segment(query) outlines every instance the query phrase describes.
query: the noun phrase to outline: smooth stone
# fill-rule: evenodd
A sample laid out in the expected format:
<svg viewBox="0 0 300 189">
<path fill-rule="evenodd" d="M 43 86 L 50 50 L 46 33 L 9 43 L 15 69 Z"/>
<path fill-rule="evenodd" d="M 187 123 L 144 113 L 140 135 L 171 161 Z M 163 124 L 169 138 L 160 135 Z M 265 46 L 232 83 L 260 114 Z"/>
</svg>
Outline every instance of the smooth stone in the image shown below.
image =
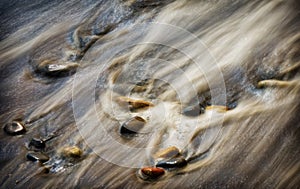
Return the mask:
<svg viewBox="0 0 300 189">
<path fill-rule="evenodd" d="M 38 149 L 42 149 L 46 147 L 46 145 L 44 141 L 40 139 L 34 138 L 32 138 L 29 144 L 29 146 L 32 146 Z"/>
<path fill-rule="evenodd" d="M 56 77 L 62 77 L 71 75 L 75 73 L 79 65 L 78 63 L 69 62 L 61 63 L 55 63 L 47 60 L 43 62 L 37 67 L 36 72 L 41 73 L 47 76 Z"/>
<path fill-rule="evenodd" d="M 120 134 L 127 137 L 131 137 L 139 132 L 145 124 L 147 122 L 143 118 L 139 116 L 135 116 L 135 117 L 126 122 L 121 125 L 120 130 Z"/>
<path fill-rule="evenodd" d="M 17 121 L 12 121 L 14 122 L 8 123 L 6 124 L 4 128 L 4 130 L 7 134 L 12 135 L 17 135 L 24 134 L 26 132 L 26 128 L 25 127 L 22 123 Z"/>
<path fill-rule="evenodd" d="M 163 176 L 165 172 L 164 169 L 156 167 L 145 167 L 140 170 L 140 177 L 145 180 L 157 179 L 162 176 Z"/>
<path fill-rule="evenodd" d="M 28 152 L 26 156 L 28 160 L 33 161 L 38 161 L 43 163 L 48 161 L 50 158 L 46 155 L 40 152 Z"/>
<path fill-rule="evenodd" d="M 160 167 L 168 169 L 177 168 L 181 168 L 186 166 L 187 165 L 187 161 L 184 158 L 180 157 L 181 158 L 176 158 L 165 160 L 158 161 L 156 164 L 156 167 Z"/>
<path fill-rule="evenodd" d="M 194 117 L 199 116 L 199 115 L 204 113 L 205 112 L 205 108 L 200 105 L 192 105 L 194 106 L 189 106 L 183 109 L 182 114 L 189 117 Z"/>
<path fill-rule="evenodd" d="M 179 155 L 180 155 L 180 151 L 177 147 L 173 146 L 169 146 L 171 147 L 166 148 L 155 153 L 153 156 L 155 159 L 160 158 L 162 158 L 167 159 L 175 157 Z"/>
<path fill-rule="evenodd" d="M 131 111 L 135 111 L 139 109 L 143 109 L 148 108 L 154 106 L 154 104 L 150 102 L 138 99 L 134 99 L 122 96 L 123 97 L 119 97 L 118 100 L 119 103 L 124 106 L 125 105 L 129 106 L 129 110 Z"/>
<path fill-rule="evenodd" d="M 71 146 L 69 147 L 65 147 L 63 150 L 63 155 L 67 157 L 78 158 L 80 158 L 81 157 L 83 153 L 81 149 L 79 147 L 75 146 Z"/>
</svg>

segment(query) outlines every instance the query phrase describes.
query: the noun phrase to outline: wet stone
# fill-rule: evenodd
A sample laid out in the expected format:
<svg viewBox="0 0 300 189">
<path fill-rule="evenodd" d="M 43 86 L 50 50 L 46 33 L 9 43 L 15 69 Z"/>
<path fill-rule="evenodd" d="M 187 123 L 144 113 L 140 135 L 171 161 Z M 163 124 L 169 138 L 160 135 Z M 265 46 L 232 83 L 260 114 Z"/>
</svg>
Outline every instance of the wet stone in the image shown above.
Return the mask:
<svg viewBox="0 0 300 189">
<path fill-rule="evenodd" d="M 25 127 L 22 123 L 17 121 L 12 121 L 14 122 L 8 123 L 5 125 L 4 130 L 7 134 L 12 135 L 20 135 L 25 133 L 26 132 L 26 128 Z"/>
<path fill-rule="evenodd" d="M 206 111 L 216 111 L 220 113 L 224 113 L 224 112 L 228 111 L 228 107 L 227 106 L 215 105 L 210 105 L 212 106 L 207 106 L 206 109 Z"/>
<path fill-rule="evenodd" d="M 40 152 L 28 152 L 26 156 L 28 160 L 33 161 L 38 161 L 43 163 L 48 161 L 49 159 L 50 158 L 46 155 Z"/>
<path fill-rule="evenodd" d="M 29 144 L 29 147 L 34 147 L 38 149 L 42 149 L 46 147 L 46 145 L 44 141 L 40 139 L 34 138 L 32 138 Z"/>
<path fill-rule="evenodd" d="M 183 109 L 182 114 L 186 116 L 193 117 L 199 116 L 199 115 L 204 113 L 205 112 L 205 108 L 200 105 L 192 105 L 194 106 L 189 106 Z"/>
<path fill-rule="evenodd" d="M 142 179 L 146 180 L 150 180 L 157 179 L 164 175 L 165 173 L 164 169 L 156 167 L 146 167 L 142 168 L 139 172 L 139 175 Z"/>
<path fill-rule="evenodd" d="M 161 167 L 166 169 L 181 168 L 186 166 L 187 165 L 187 161 L 184 158 L 180 157 L 181 158 L 176 158 L 165 160 L 158 161 L 156 164 L 156 167 Z"/>
<path fill-rule="evenodd" d="M 75 73 L 77 68 L 78 68 L 79 64 L 70 62 L 62 63 L 56 63 L 49 61 L 44 61 L 37 67 L 36 72 L 47 76 L 54 77 L 62 77 L 71 75 Z"/>
<path fill-rule="evenodd" d="M 174 146 L 171 146 L 167 148 L 159 151 L 156 153 L 155 153 L 153 157 L 156 159 L 161 158 L 167 159 L 176 157 L 176 156 L 180 155 L 180 152 L 178 148 Z"/>
<path fill-rule="evenodd" d="M 121 102 L 121 104 L 129 106 L 130 111 L 134 111 L 133 112 L 138 110 L 139 109 L 143 109 L 148 108 L 153 106 L 155 105 L 150 102 L 146 101 L 137 99 L 133 99 L 126 97 L 119 97 L 118 100 L 120 104 Z"/>
<path fill-rule="evenodd" d="M 135 135 L 142 129 L 146 122 L 143 118 L 139 116 L 135 116 L 135 117 L 126 122 L 121 125 L 120 130 L 120 134 L 123 136 L 127 137 L 131 137 Z"/>
<path fill-rule="evenodd" d="M 66 147 L 62 150 L 64 151 L 62 152 L 65 157 L 79 158 L 81 157 L 83 152 L 82 151 L 79 147 L 75 146 L 69 146 L 71 147 Z"/>
</svg>

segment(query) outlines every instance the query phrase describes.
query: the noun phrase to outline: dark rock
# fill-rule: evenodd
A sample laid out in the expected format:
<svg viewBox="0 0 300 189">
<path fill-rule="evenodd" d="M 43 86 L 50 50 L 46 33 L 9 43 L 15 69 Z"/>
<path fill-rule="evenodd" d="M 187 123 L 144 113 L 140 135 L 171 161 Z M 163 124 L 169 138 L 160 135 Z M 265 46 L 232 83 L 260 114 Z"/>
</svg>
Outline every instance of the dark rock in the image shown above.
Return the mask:
<svg viewBox="0 0 300 189">
<path fill-rule="evenodd" d="M 46 155 L 40 152 L 28 152 L 26 156 L 28 160 L 33 161 L 38 161 L 43 163 L 48 161 L 50 158 Z"/>
<path fill-rule="evenodd" d="M 46 147 L 46 145 L 44 141 L 40 139 L 34 138 L 32 138 L 29 144 L 30 148 L 32 146 L 38 149 L 42 149 Z"/>
<path fill-rule="evenodd" d="M 25 127 L 22 123 L 17 121 L 12 121 L 14 122 L 8 123 L 6 124 L 4 128 L 4 130 L 7 134 L 12 135 L 17 135 L 24 134 L 26 132 L 26 128 Z"/>
<path fill-rule="evenodd" d="M 162 160 L 158 162 L 157 162 L 156 166 L 159 167 L 165 168 L 168 169 L 177 168 L 181 168 L 187 165 L 187 161 L 183 158 L 181 157 L 179 158 L 175 158 L 167 160 Z"/>
<path fill-rule="evenodd" d="M 142 128 L 145 124 L 146 122 L 143 118 L 139 116 L 135 116 L 135 117 L 126 122 L 121 125 L 120 130 L 120 134 L 126 137 L 131 137 L 138 133 Z"/>
</svg>

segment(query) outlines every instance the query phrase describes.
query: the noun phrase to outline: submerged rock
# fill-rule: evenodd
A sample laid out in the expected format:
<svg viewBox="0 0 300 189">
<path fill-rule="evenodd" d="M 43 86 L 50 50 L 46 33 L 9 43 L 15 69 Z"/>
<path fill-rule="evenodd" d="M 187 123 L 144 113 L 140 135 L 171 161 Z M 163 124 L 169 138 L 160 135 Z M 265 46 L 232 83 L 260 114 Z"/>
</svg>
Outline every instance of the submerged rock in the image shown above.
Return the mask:
<svg viewBox="0 0 300 189">
<path fill-rule="evenodd" d="M 156 167 L 143 167 L 145 168 L 140 169 L 139 174 L 140 177 L 145 180 L 150 180 L 157 179 L 164 175 L 165 173 L 164 169 Z"/>
<path fill-rule="evenodd" d="M 32 138 L 29 144 L 29 147 L 33 146 L 34 147 L 38 149 L 42 149 L 46 147 L 45 141 L 41 140 L 42 139 Z"/>
<path fill-rule="evenodd" d="M 160 158 L 164 158 L 164 159 L 168 158 L 172 158 L 177 156 L 181 153 L 180 152 L 178 148 L 174 146 L 171 146 L 167 148 L 159 151 L 156 153 L 155 153 L 153 157 L 157 159 Z"/>
<path fill-rule="evenodd" d="M 156 163 L 157 168 L 158 167 L 161 167 L 166 169 L 179 168 L 185 167 L 187 165 L 187 161 L 182 157 L 178 157 L 180 158 L 174 158 L 166 160 L 162 160 Z"/>
<path fill-rule="evenodd" d="M 71 146 L 69 147 L 65 147 L 62 152 L 63 156 L 68 157 L 76 158 L 80 158 L 81 157 L 83 153 L 81 149 L 79 147 L 75 146 Z"/>
<path fill-rule="evenodd" d="M 204 113 L 205 112 L 205 108 L 203 106 L 196 104 L 198 105 L 195 105 L 189 106 L 183 109 L 182 114 L 186 116 L 193 117 L 197 116 Z"/>
<path fill-rule="evenodd" d="M 12 121 L 14 122 L 8 123 L 6 124 L 4 128 L 4 130 L 7 134 L 12 135 L 17 135 L 24 134 L 26 132 L 26 128 L 25 127 L 22 123 L 17 121 Z"/>
<path fill-rule="evenodd" d="M 154 104 L 150 102 L 138 99 L 134 99 L 126 97 L 120 97 L 119 96 L 118 101 L 121 105 L 127 105 L 129 107 L 130 111 L 137 111 L 139 109 L 143 109 L 148 108 L 154 106 Z"/>
<path fill-rule="evenodd" d="M 33 161 L 38 161 L 43 163 L 48 161 L 50 158 L 46 155 L 40 152 L 28 152 L 26 156 L 28 160 Z"/>
<path fill-rule="evenodd" d="M 79 65 L 78 63 L 69 62 L 63 63 L 56 63 L 48 60 L 43 62 L 36 68 L 36 72 L 39 73 L 40 73 L 46 76 L 55 77 L 62 77 L 71 75 L 75 73 Z"/>
<path fill-rule="evenodd" d="M 126 122 L 121 125 L 120 130 L 120 134 L 123 136 L 127 137 L 131 137 L 138 133 L 142 128 L 145 124 L 147 122 L 143 118 L 139 116 L 135 116 L 135 117 Z"/>
</svg>

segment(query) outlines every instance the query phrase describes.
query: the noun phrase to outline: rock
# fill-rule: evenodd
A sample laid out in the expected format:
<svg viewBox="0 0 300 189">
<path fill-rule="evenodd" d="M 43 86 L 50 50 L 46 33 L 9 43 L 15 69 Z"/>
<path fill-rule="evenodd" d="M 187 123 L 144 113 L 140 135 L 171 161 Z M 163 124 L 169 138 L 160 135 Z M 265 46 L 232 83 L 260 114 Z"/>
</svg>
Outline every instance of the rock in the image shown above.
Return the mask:
<svg viewBox="0 0 300 189">
<path fill-rule="evenodd" d="M 180 158 L 175 158 L 171 159 L 158 161 L 156 164 L 156 167 L 161 167 L 166 169 L 181 168 L 186 166 L 187 165 L 187 161 L 182 157 L 178 157 Z"/>
<path fill-rule="evenodd" d="M 22 123 L 17 121 L 12 121 L 14 122 L 8 123 L 5 125 L 4 130 L 7 134 L 12 135 L 20 135 L 25 133 L 26 132 L 26 128 L 25 127 Z"/>
<path fill-rule="evenodd" d="M 46 155 L 40 152 L 28 152 L 26 156 L 28 160 L 33 161 L 38 161 L 43 163 L 48 161 L 50 158 Z"/>
<path fill-rule="evenodd" d="M 181 154 L 180 153 L 180 152 L 178 148 L 174 146 L 171 146 L 167 148 L 159 151 L 152 156 L 156 159 L 161 158 L 167 159 L 175 157 Z"/>
<path fill-rule="evenodd" d="M 284 81 L 273 79 L 269 79 L 271 80 L 265 80 L 259 81 L 257 85 L 259 87 L 257 88 L 272 87 L 287 87 L 291 85 L 293 83 L 289 81 Z"/>
<path fill-rule="evenodd" d="M 44 141 L 40 139 L 34 138 L 32 138 L 29 144 L 29 146 L 32 146 L 38 149 L 42 149 L 46 147 L 46 145 Z"/>
<path fill-rule="evenodd" d="M 58 63 L 46 60 L 47 61 L 42 62 L 36 69 L 36 73 L 40 73 L 46 76 L 55 77 L 63 77 L 71 75 L 75 73 L 79 65 L 78 63 L 68 62 L 62 63 Z"/>
<path fill-rule="evenodd" d="M 142 179 L 147 180 L 157 179 L 165 174 L 165 173 L 164 169 L 156 167 L 145 167 L 140 170 L 139 175 Z"/>
<path fill-rule="evenodd" d="M 153 106 L 155 105 L 150 102 L 146 101 L 137 99 L 133 99 L 126 97 L 122 97 L 124 96 L 118 98 L 118 100 L 119 104 L 128 106 L 130 110 L 131 111 L 135 111 L 139 109 L 143 109 L 148 108 Z"/>
<path fill-rule="evenodd" d="M 220 113 L 223 113 L 227 111 L 228 109 L 228 107 L 226 106 L 210 105 L 212 106 L 207 106 L 205 110 L 208 111 L 216 111 Z"/>
<path fill-rule="evenodd" d="M 143 118 L 139 116 L 135 116 L 135 117 L 126 122 L 121 125 L 120 130 L 120 134 L 123 136 L 127 137 L 131 137 L 138 133 L 142 128 L 145 124 L 147 122 Z"/>
<path fill-rule="evenodd" d="M 194 105 L 186 107 L 183 109 L 182 114 L 186 116 L 193 117 L 199 116 L 201 114 L 205 112 L 205 108 L 200 105 L 196 104 L 198 105 Z"/>
<path fill-rule="evenodd" d="M 212 106 L 207 106 L 206 109 L 206 111 L 213 111 L 213 110 L 218 112 L 221 113 L 225 113 L 228 109 L 228 107 L 226 106 L 214 105 L 210 105 Z"/>
<path fill-rule="evenodd" d="M 75 146 L 71 146 L 69 147 L 65 147 L 63 150 L 62 154 L 66 157 L 79 158 L 81 157 L 83 153 L 81 149 L 79 147 Z"/>
</svg>

